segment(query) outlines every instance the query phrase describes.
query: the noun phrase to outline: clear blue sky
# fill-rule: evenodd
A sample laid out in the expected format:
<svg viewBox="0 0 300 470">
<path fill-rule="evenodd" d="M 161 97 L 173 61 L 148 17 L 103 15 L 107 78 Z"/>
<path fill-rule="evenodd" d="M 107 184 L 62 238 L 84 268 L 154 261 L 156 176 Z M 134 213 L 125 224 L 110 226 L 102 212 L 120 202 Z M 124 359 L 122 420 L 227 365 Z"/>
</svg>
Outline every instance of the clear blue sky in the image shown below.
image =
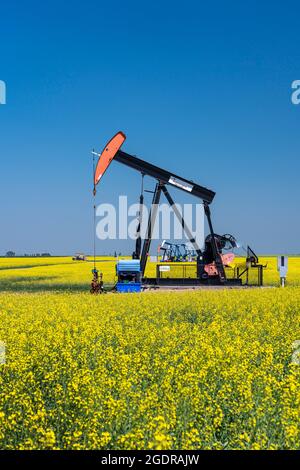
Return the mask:
<svg viewBox="0 0 300 470">
<path fill-rule="evenodd" d="M 19 253 L 25 252 L 48 251 L 58 254 L 71 254 L 75 251 L 92 251 L 91 147 L 101 149 L 108 138 L 119 129 L 128 134 L 124 149 L 215 190 L 217 194 L 212 209 L 216 232 L 231 233 L 260 252 L 281 252 L 300 253 L 299 182 L 300 107 L 291 104 L 291 82 L 300 78 L 300 6 L 298 1 L 217 1 L 213 2 L 195 1 L 118 1 L 51 1 L 1 2 L 0 59 L 0 79 L 7 83 L 7 104 L 0 106 L 0 211 L 1 215 L 0 254 L 12 249 Z M 133 203 L 139 193 L 139 177 L 134 172 L 115 163 L 98 190 L 98 202 L 115 202 L 119 194 L 128 194 Z M 132 250 L 131 243 L 99 243 L 98 252 Z M 176 201 L 181 202 L 182 196 L 177 192 Z"/>
</svg>

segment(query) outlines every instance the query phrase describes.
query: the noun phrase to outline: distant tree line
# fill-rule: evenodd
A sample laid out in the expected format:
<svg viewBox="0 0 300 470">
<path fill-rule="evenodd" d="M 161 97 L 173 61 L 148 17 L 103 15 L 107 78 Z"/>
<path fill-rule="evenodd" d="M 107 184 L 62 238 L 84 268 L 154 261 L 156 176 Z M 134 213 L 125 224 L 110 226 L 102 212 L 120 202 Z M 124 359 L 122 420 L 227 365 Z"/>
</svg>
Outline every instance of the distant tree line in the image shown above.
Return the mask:
<svg viewBox="0 0 300 470">
<path fill-rule="evenodd" d="M 51 254 L 46 252 L 44 253 L 40 253 L 28 254 L 26 253 L 22 255 L 18 255 L 18 256 L 23 257 L 50 257 L 51 255 Z M 15 257 L 16 255 L 17 254 L 13 251 L 7 251 L 5 256 L 8 257 Z"/>
</svg>

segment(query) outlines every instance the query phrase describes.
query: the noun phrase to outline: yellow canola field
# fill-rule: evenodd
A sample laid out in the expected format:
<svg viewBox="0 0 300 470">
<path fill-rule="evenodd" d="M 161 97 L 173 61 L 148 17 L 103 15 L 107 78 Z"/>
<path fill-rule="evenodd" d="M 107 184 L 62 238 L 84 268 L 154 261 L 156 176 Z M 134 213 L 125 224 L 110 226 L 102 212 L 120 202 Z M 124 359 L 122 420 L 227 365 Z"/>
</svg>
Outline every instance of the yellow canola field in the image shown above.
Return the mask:
<svg viewBox="0 0 300 470">
<path fill-rule="evenodd" d="M 50 257 L 48 258 L 17 258 L 10 260 L 6 258 L 0 258 L 0 291 L 26 291 L 30 292 L 43 291 L 89 291 L 89 286 L 92 279 L 93 259 L 88 257 L 88 261 L 73 261 L 71 257 Z M 115 259 L 108 257 L 97 257 L 96 261 L 98 269 L 104 273 L 104 281 L 112 285 L 116 281 L 115 272 Z"/>
<path fill-rule="evenodd" d="M 51 266 L 0 270 L 0 340 L 5 346 L 5 354 L 0 357 L 0 449 L 300 449 L 300 354 L 299 350 L 300 330 L 300 260 L 290 258 L 290 288 L 277 288 L 188 292 L 159 292 L 136 294 L 109 294 L 92 297 L 87 291 L 92 263 L 63 263 Z M 102 262 L 104 276 L 114 281 L 114 267 L 112 262 Z M 273 264 L 269 271 L 270 283 L 277 283 L 277 273 Z"/>
<path fill-rule="evenodd" d="M 88 262 L 78 261 L 72 261 L 72 257 L 53 257 L 49 258 L 18 258 L 10 260 L 6 258 L 0 258 L 0 291 L 18 291 L 34 292 L 39 291 L 78 292 L 87 292 L 92 278 L 93 261 L 90 257 Z M 104 257 L 97 257 L 97 269 L 103 273 L 104 283 L 112 286 L 116 281 L 115 265 L 116 261 L 114 258 Z M 267 266 L 264 272 L 264 284 L 274 286 L 279 285 L 279 276 L 277 270 L 277 257 L 265 257 L 260 259 L 261 263 Z M 300 257 L 290 257 L 287 280 L 289 286 L 300 286 Z M 156 277 L 156 263 L 147 263 L 146 276 L 151 277 Z M 185 263 L 177 263 L 179 275 L 182 271 L 182 265 Z M 238 258 L 237 262 L 243 261 Z"/>
</svg>

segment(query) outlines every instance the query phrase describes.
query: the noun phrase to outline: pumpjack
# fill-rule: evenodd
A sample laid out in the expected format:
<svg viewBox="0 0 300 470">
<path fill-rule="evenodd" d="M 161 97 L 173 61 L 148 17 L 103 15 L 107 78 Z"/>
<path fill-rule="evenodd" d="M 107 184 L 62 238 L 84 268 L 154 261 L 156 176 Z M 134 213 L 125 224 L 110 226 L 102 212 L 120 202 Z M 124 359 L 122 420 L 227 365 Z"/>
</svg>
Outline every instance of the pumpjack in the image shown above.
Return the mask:
<svg viewBox="0 0 300 470">
<path fill-rule="evenodd" d="M 154 178 L 156 183 L 148 220 L 146 235 L 142 247 L 141 228 L 141 214 L 144 198 L 142 189 L 140 197 L 140 211 L 138 223 L 135 250 L 133 254 L 133 260 L 140 260 L 140 276 L 142 285 L 156 285 L 157 279 L 153 278 L 145 278 L 145 272 L 148 255 L 150 251 L 153 230 L 161 195 L 164 195 L 179 221 L 196 254 L 197 275 L 195 279 L 188 279 L 186 283 L 198 285 L 206 284 L 221 285 L 241 285 L 241 278 L 226 278 L 225 266 L 232 260 L 233 254 L 223 254 L 223 250 L 229 247 L 233 248 L 237 245 L 235 239 L 231 234 L 219 235 L 214 232 L 211 215 L 210 206 L 215 196 L 215 192 L 190 180 L 154 165 L 139 158 L 123 151 L 121 147 L 126 138 L 124 132 L 118 132 L 106 145 L 101 154 L 97 154 L 99 158 L 94 174 L 94 196 L 96 192 L 96 187 L 112 161 L 120 163 L 141 173 L 142 181 L 145 175 Z M 175 203 L 168 190 L 169 186 L 180 190 L 201 200 L 204 207 L 204 212 L 208 223 L 209 233 L 205 240 L 205 248 L 201 250 Z M 178 284 L 178 279 L 167 278 L 166 285 Z M 159 285 L 163 285 L 163 279 L 160 279 Z M 184 279 L 181 279 L 181 284 L 184 284 Z M 123 273 L 119 271 L 119 278 Z"/>
<path fill-rule="evenodd" d="M 192 246 L 185 243 L 175 244 L 177 243 L 171 243 L 165 240 L 161 244 L 158 251 L 162 252 L 161 262 L 188 262 L 195 261 L 197 257 L 196 253 Z"/>
<path fill-rule="evenodd" d="M 163 240 L 162 244 L 161 244 L 159 249 L 162 253 L 162 257 L 161 261 L 172 262 L 180 261 L 184 261 L 186 258 L 186 251 L 182 251 L 182 247 L 186 245 L 182 244 L 179 244 L 171 243 L 165 240 Z"/>
</svg>

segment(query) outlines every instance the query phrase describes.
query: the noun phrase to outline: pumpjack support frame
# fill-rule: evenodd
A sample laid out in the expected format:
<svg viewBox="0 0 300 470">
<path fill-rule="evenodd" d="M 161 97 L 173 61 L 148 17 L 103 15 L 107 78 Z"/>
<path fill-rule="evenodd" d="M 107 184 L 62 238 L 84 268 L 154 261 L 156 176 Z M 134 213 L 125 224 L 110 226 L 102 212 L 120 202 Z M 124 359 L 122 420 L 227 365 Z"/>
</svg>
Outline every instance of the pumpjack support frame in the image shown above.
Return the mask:
<svg viewBox="0 0 300 470">
<path fill-rule="evenodd" d="M 141 159 L 119 150 L 116 154 L 114 160 L 138 171 L 143 175 L 151 176 L 157 180 L 150 211 L 148 221 L 147 231 L 141 254 L 141 268 L 142 276 L 144 276 L 147 262 L 147 258 L 150 248 L 153 230 L 157 213 L 158 206 L 162 191 L 182 226 L 189 240 L 193 245 L 197 253 L 197 272 L 200 279 L 204 272 L 204 265 L 202 253 L 196 241 L 185 222 L 169 192 L 166 187 L 166 183 L 202 199 L 204 205 L 204 209 L 212 239 L 212 247 L 218 275 L 217 283 L 222 284 L 226 283 L 226 274 L 216 242 L 213 229 L 209 205 L 215 196 L 215 192 L 184 178 L 178 176 L 168 171 L 164 170 Z M 140 234 L 139 232 L 136 244 L 140 243 Z M 134 252 L 137 253 L 138 249 Z"/>
</svg>

